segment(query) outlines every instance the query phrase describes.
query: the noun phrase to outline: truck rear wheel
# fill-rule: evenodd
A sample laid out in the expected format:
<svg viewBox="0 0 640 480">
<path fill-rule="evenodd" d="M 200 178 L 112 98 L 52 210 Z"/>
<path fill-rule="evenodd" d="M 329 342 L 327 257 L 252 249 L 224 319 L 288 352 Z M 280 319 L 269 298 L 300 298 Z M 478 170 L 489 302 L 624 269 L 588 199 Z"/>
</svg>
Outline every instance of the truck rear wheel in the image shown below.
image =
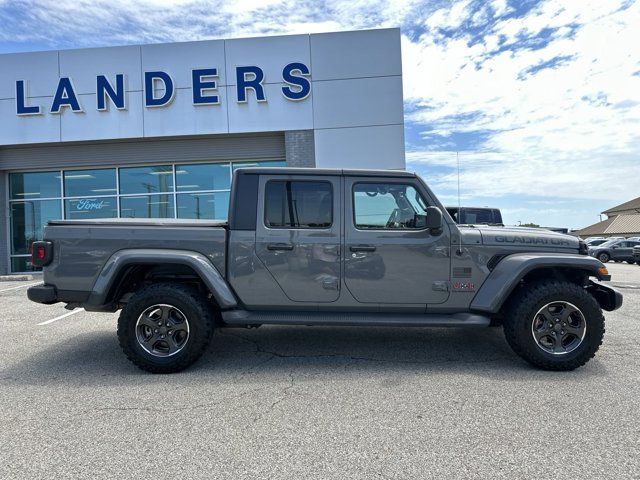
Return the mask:
<svg viewBox="0 0 640 480">
<path fill-rule="evenodd" d="M 123 309 L 118 321 L 118 336 L 119 342 L 128 359 L 141 369 L 154 373 L 169 373 L 181 371 L 197 361 L 209 344 L 213 331 L 214 321 L 211 308 L 205 297 L 192 288 L 178 284 L 156 284 L 145 288 L 137 292 Z"/>
<path fill-rule="evenodd" d="M 505 336 L 509 344 L 516 353 L 532 365 L 547 370 L 563 371 L 572 370 L 583 365 L 594 356 L 602 342 L 605 330 L 603 314 L 598 303 L 584 288 L 570 282 L 552 281 L 542 281 L 524 287 L 510 302 L 504 324 Z"/>
</svg>

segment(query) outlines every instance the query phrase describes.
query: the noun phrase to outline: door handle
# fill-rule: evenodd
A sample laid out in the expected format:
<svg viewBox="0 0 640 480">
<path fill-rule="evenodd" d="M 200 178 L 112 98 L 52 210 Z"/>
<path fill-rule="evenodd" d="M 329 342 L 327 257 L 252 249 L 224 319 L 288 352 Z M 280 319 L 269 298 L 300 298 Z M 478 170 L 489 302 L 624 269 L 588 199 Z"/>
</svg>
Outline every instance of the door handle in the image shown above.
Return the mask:
<svg viewBox="0 0 640 480">
<path fill-rule="evenodd" d="M 274 251 L 292 251 L 294 248 L 294 244 L 276 243 L 274 244 L 268 244 L 267 246 L 267 250 Z"/>
<path fill-rule="evenodd" d="M 350 246 L 350 251 L 353 252 L 372 252 L 376 251 L 376 247 L 372 245 L 354 245 Z"/>
</svg>

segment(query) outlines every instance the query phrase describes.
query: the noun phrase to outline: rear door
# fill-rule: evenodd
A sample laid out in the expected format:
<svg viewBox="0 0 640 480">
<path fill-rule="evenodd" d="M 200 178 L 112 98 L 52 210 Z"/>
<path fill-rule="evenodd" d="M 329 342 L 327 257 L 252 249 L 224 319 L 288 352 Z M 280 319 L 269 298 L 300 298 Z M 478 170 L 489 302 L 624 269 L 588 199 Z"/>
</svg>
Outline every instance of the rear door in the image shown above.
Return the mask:
<svg viewBox="0 0 640 480">
<path fill-rule="evenodd" d="M 410 178 L 384 178 L 374 181 L 367 181 L 360 177 L 346 177 L 344 190 L 345 216 L 344 283 L 356 300 L 363 303 L 392 304 L 436 304 L 445 302 L 449 297 L 450 263 L 450 232 L 445 222 L 441 231 L 435 234 L 424 228 L 426 206 L 430 205 L 429 197 L 417 180 Z"/>
<path fill-rule="evenodd" d="M 621 241 L 614 245 L 613 245 L 611 249 L 612 255 L 612 259 L 622 261 L 631 259 L 633 255 L 632 250 L 632 242 L 626 241 Z"/>
<path fill-rule="evenodd" d="M 632 241 L 627 240 L 627 241 L 621 243 L 620 247 L 617 252 L 620 260 L 631 261 L 633 260 L 633 247 L 640 244 L 640 242 Z"/>
<path fill-rule="evenodd" d="M 338 299 L 340 286 L 341 211 L 338 207 L 341 203 L 341 176 L 261 175 L 259 184 L 258 205 L 258 219 L 256 227 L 256 254 L 288 298 L 293 302 L 310 302 L 317 303 L 332 302 Z"/>
</svg>

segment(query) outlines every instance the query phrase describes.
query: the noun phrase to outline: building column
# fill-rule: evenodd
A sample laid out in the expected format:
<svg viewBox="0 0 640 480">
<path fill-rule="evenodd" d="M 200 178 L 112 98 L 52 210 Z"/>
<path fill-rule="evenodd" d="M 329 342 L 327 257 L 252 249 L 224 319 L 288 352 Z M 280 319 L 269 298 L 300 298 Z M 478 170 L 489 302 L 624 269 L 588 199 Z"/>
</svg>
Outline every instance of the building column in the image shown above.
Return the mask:
<svg viewBox="0 0 640 480">
<path fill-rule="evenodd" d="M 315 167 L 315 149 L 314 134 L 313 130 L 296 130 L 294 131 L 285 131 L 285 153 L 287 166 L 292 167 Z"/>
<path fill-rule="evenodd" d="M 10 244 L 9 235 L 9 207 L 7 199 L 8 197 L 8 190 L 7 175 L 5 171 L 0 171 L 0 275 L 4 275 L 9 273 L 9 260 L 8 260 Z"/>
</svg>

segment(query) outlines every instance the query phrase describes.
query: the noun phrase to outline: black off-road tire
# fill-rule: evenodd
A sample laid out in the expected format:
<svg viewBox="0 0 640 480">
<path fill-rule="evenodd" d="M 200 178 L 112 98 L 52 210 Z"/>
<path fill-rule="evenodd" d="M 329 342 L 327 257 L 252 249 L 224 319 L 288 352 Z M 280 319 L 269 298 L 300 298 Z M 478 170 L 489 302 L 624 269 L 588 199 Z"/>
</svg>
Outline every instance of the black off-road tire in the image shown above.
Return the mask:
<svg viewBox="0 0 640 480">
<path fill-rule="evenodd" d="M 627 260 L 627 263 L 632 265 L 636 263 L 636 261 L 634 260 Z"/>
<path fill-rule="evenodd" d="M 604 315 L 597 301 L 582 287 L 573 283 L 554 280 L 544 280 L 525 286 L 513 296 L 506 309 L 506 317 L 504 321 L 504 332 L 507 341 L 515 353 L 534 366 L 545 370 L 558 371 L 568 371 L 573 370 L 583 365 L 593 357 L 601 345 L 605 331 Z M 559 355 L 547 352 L 541 348 L 531 332 L 535 316 L 542 307 L 553 302 L 568 302 L 577 307 L 583 315 L 586 325 L 586 330 L 583 340 L 573 351 Z"/>
<path fill-rule="evenodd" d="M 603 252 L 598 255 L 598 260 L 599 260 L 603 263 L 608 263 L 611 259 L 610 255 L 608 253 L 604 252 Z"/>
<path fill-rule="evenodd" d="M 211 305 L 204 296 L 195 289 L 185 285 L 168 283 L 161 283 L 152 285 L 142 289 L 133 295 L 122 311 L 119 318 L 117 333 L 120 345 L 128 359 L 138 367 L 152 373 L 172 373 L 180 371 L 188 367 L 200 358 L 210 343 L 214 328 L 214 313 Z M 136 325 L 140 316 L 150 307 L 161 304 L 174 306 L 187 318 L 189 331 L 188 337 L 179 351 L 173 355 L 163 357 L 155 356 L 144 349 L 138 339 Z"/>
</svg>

